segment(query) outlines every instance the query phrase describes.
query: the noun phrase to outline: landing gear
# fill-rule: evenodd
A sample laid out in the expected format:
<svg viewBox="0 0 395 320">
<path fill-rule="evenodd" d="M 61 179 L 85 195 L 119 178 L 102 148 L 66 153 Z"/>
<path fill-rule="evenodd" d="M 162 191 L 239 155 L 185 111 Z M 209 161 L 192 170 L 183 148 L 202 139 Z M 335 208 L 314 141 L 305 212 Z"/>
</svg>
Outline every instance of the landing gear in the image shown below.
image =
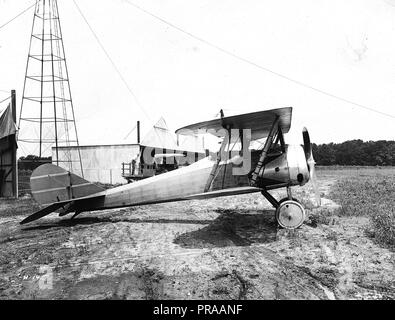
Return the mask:
<svg viewBox="0 0 395 320">
<path fill-rule="evenodd" d="M 300 227 L 303 223 L 305 219 L 305 211 L 302 205 L 298 202 L 294 200 L 283 199 L 279 204 L 279 205 L 276 209 L 276 219 L 279 225 L 284 228 L 289 229 L 295 229 Z"/>
<path fill-rule="evenodd" d="M 78 215 L 82 213 L 82 211 L 76 211 L 72 217 L 71 216 L 71 220 L 74 220 Z"/>
<path fill-rule="evenodd" d="M 262 195 L 276 208 L 275 215 L 278 224 L 282 227 L 288 229 L 295 229 L 300 227 L 303 223 L 305 219 L 305 211 L 302 205 L 294 198 L 293 198 L 289 188 L 287 188 L 288 197 L 278 201 L 266 190 L 262 190 Z"/>
</svg>

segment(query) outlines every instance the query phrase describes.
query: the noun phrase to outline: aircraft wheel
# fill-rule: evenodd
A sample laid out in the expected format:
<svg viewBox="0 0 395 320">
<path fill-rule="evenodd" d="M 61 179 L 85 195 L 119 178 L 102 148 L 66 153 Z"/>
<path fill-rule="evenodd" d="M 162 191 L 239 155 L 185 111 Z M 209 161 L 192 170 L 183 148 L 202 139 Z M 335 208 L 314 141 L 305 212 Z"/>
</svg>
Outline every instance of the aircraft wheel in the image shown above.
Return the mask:
<svg viewBox="0 0 395 320">
<path fill-rule="evenodd" d="M 289 229 L 295 229 L 301 226 L 305 219 L 305 211 L 303 207 L 298 201 L 292 200 L 283 199 L 280 203 L 279 207 L 276 210 L 276 219 L 279 225 L 284 228 Z"/>
</svg>

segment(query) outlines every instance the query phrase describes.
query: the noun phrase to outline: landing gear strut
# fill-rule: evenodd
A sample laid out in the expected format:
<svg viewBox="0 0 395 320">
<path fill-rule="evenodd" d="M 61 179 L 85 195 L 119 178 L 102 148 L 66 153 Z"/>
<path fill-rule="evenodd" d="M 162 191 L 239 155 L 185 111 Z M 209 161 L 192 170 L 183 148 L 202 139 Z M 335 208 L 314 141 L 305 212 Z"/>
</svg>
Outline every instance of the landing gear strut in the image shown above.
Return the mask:
<svg viewBox="0 0 395 320">
<path fill-rule="evenodd" d="M 295 199 L 291 196 L 290 188 L 287 188 L 288 197 L 278 201 L 266 190 L 262 190 L 262 195 L 276 208 L 275 215 L 278 224 L 282 227 L 288 229 L 295 229 L 300 227 L 303 223 L 305 219 L 305 211 L 302 205 Z"/>
</svg>

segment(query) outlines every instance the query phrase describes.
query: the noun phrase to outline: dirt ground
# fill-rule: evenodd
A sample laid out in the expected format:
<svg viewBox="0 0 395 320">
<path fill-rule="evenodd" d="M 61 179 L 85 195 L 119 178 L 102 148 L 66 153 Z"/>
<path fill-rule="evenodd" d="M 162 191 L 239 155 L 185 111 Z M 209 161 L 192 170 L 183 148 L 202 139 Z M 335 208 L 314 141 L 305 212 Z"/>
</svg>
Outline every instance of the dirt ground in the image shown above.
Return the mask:
<svg viewBox="0 0 395 320">
<path fill-rule="evenodd" d="M 73 221 L 53 214 L 31 225 L 21 227 L 18 222 L 38 208 L 30 198 L 0 202 L 0 299 L 395 299 L 394 252 L 376 245 L 364 232 L 368 218 L 331 216 L 329 224 L 316 224 L 309 220 L 298 230 L 290 231 L 279 229 L 274 220 L 274 212 L 266 200 L 260 194 L 253 194 L 207 200 L 163 204 L 82 214 Z M 321 194 L 323 198 L 323 207 L 329 211 L 338 209 L 337 204 L 327 198 L 330 189 L 340 176 L 336 171 L 323 171 L 318 173 Z M 296 197 L 307 201 L 311 194 L 310 185 L 302 188 L 295 188 Z M 286 195 L 275 191 L 274 196 L 281 198 Z M 306 211 L 311 215 L 316 209 Z"/>
</svg>

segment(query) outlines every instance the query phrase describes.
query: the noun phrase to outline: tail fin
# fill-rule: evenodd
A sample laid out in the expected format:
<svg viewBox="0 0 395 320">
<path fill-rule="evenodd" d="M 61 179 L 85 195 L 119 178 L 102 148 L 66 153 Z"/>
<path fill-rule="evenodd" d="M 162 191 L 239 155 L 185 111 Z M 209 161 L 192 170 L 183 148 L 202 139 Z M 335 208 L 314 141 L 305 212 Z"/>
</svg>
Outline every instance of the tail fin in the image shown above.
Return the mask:
<svg viewBox="0 0 395 320">
<path fill-rule="evenodd" d="M 62 168 L 52 164 L 44 164 L 33 171 L 30 181 L 33 197 L 40 205 L 49 205 L 58 202 L 65 201 L 88 196 L 100 192 L 104 191 L 104 189 Z"/>
</svg>

